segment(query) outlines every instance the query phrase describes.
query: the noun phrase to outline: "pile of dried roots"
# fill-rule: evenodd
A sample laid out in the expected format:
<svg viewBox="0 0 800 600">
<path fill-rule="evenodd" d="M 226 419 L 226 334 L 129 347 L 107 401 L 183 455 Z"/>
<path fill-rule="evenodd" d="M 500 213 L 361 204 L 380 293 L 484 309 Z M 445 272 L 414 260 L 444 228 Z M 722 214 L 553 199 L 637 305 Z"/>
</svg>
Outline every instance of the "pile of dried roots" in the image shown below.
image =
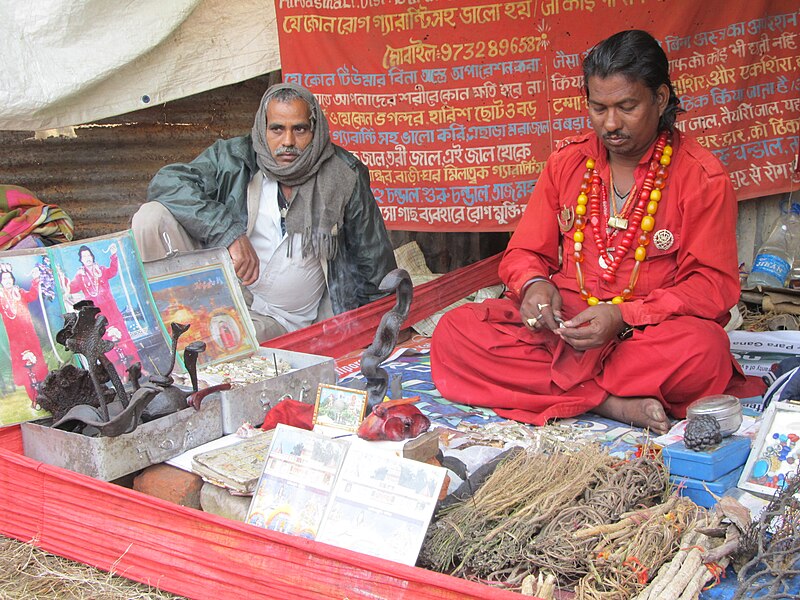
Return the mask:
<svg viewBox="0 0 800 600">
<path fill-rule="evenodd" d="M 747 561 L 738 571 L 739 585 L 732 599 L 755 598 L 786 599 L 797 598 L 796 591 L 800 585 L 800 470 L 787 478 L 783 487 L 779 490 L 765 509 L 746 531 L 739 547 L 738 562 Z"/>
<path fill-rule="evenodd" d="M 533 577 L 545 577 L 563 587 L 574 587 L 577 598 L 596 599 L 629 598 L 641 591 L 658 568 L 676 552 L 680 537 L 706 512 L 687 500 L 668 496 L 668 478 L 660 459 L 647 456 L 626 461 L 615 459 L 599 446 L 586 445 L 577 452 L 559 451 L 548 453 L 520 452 L 503 462 L 473 497 L 440 512 L 429 530 L 420 555 L 420 564 L 431 569 L 519 590 Z"/>
</svg>

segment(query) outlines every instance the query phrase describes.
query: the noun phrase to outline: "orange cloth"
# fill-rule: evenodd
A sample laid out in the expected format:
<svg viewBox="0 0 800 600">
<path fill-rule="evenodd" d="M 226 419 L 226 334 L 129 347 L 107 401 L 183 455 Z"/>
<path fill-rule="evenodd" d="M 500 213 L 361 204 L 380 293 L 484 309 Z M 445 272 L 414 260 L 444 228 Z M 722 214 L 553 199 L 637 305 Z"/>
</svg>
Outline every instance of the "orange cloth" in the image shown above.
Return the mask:
<svg viewBox="0 0 800 600">
<path fill-rule="evenodd" d="M 551 155 L 498 270 L 509 291 L 509 298 L 464 306 L 446 313 L 439 323 L 432 339 L 431 362 L 434 382 L 445 398 L 464 403 L 492 407 L 502 416 L 541 425 L 550 418 L 576 416 L 600 404 L 610 394 L 621 396 L 650 396 L 658 398 L 672 415 L 682 418 L 689 403 L 702 396 L 724 392 L 731 385 L 741 385 L 745 378 L 729 351 L 729 341 L 720 323 L 724 323 L 740 292 L 735 234 L 737 205 L 731 182 L 714 155 L 676 131 L 673 136 L 673 158 L 655 221 L 655 232 L 665 230 L 672 234 L 673 244 L 660 250 L 651 241 L 631 301 L 620 305 L 624 321 L 635 326 L 647 326 L 622 343 L 614 339 L 601 348 L 579 352 L 548 331 L 531 331 L 520 322 L 519 299 L 526 283 L 535 277 L 549 276 L 562 295 L 564 317 L 571 318 L 587 307 L 578 294 L 573 254 L 574 228 L 562 233 L 556 218 L 565 207 L 574 209 L 588 158 L 594 158 L 601 178 L 609 181 L 609 166 L 602 143 L 593 132 L 573 139 Z M 614 284 L 603 283 L 592 231 L 587 226 L 583 268 L 587 290 L 602 300 L 609 300 L 627 286 L 634 262 L 633 247 L 622 261 Z M 640 188 L 652 153 L 649 149 L 635 171 L 636 180 Z M 565 258 L 563 267 L 559 267 L 559 245 Z"/>
<path fill-rule="evenodd" d="M 8 185 L 0 185 L 0 250 L 6 250 L 15 247 L 27 237 L 33 235 L 39 236 L 50 244 L 64 242 L 72 240 L 74 227 L 71 218 L 61 209 L 56 205 L 43 203 L 29 190 L 20 186 Z"/>
</svg>

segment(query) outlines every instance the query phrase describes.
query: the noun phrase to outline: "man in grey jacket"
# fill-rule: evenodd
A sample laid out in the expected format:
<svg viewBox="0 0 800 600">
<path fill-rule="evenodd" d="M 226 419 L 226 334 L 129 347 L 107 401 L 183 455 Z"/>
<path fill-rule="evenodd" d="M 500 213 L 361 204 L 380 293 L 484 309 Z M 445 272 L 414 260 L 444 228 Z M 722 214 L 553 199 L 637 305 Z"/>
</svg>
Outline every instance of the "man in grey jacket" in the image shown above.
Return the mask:
<svg viewBox="0 0 800 600">
<path fill-rule="evenodd" d="M 261 100 L 251 135 L 218 141 L 188 164 L 172 164 L 161 169 L 149 184 L 147 201 L 133 217 L 132 228 L 144 262 L 163 258 L 170 248 L 181 251 L 212 247 L 226 247 L 244 289 L 259 342 L 308 325 L 320 319 L 364 305 L 385 295 L 378 290 L 381 279 L 396 266 L 390 241 L 370 187 L 368 168 L 351 154 L 331 142 L 328 123 L 313 94 L 300 86 L 288 83 L 271 86 Z"/>
</svg>

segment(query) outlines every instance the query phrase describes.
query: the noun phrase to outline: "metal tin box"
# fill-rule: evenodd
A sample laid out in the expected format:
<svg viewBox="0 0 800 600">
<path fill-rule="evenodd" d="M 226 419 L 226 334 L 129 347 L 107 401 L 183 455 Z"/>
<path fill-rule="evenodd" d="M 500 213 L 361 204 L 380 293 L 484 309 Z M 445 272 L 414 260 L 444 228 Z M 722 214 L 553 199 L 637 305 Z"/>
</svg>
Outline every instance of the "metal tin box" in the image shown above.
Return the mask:
<svg viewBox="0 0 800 600">
<path fill-rule="evenodd" d="M 721 394 L 701 398 L 690 405 L 687 410 L 687 419 L 703 415 L 709 415 L 714 417 L 719 424 L 722 436 L 726 437 L 736 432 L 741 425 L 743 419 L 741 401 L 736 397 L 731 395 Z"/>
<path fill-rule="evenodd" d="M 263 422 L 267 411 L 287 395 L 294 399 L 310 404 L 315 402 L 318 384 L 334 384 L 336 380 L 335 361 L 329 357 L 302 353 L 279 349 L 262 347 L 257 350 L 257 354 L 270 358 L 274 355 L 277 359 L 286 361 L 291 366 L 291 370 L 280 375 L 226 391 L 221 392 L 222 414 L 222 429 L 224 434 L 234 433 L 245 421 L 259 427 Z"/>
<path fill-rule="evenodd" d="M 205 399 L 200 410 L 188 408 L 164 417 L 139 425 L 133 432 L 114 437 L 90 437 L 31 422 L 21 424 L 24 453 L 27 457 L 52 465 L 78 472 L 101 480 L 110 481 L 152 465 L 162 462 L 200 445 L 216 439 L 222 436 L 222 404 L 219 396 L 213 395 Z"/>
<path fill-rule="evenodd" d="M 683 441 L 677 442 L 663 447 L 663 457 L 670 475 L 686 477 L 707 481 L 713 481 L 738 468 L 745 463 L 750 453 L 750 439 L 742 436 L 732 435 L 723 439 L 721 443 L 711 448 L 701 451 L 687 450 Z"/>
</svg>

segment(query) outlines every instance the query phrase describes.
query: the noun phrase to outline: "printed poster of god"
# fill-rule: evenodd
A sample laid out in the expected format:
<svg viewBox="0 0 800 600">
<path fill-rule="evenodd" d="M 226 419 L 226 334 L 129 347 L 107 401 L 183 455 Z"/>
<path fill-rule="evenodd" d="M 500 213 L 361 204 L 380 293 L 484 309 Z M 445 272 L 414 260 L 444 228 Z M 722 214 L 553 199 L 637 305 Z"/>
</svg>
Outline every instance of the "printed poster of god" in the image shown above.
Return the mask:
<svg viewBox="0 0 800 600">
<path fill-rule="evenodd" d="M 170 367 L 170 348 L 154 306 L 132 236 L 129 231 L 40 249 L 4 253 L 0 263 L 0 317 L 2 328 L 0 335 L 0 426 L 46 417 L 48 413 L 41 409 L 40 399 L 47 395 L 48 374 L 70 363 L 75 364 L 75 356 L 59 340 L 59 333 L 65 326 L 65 314 L 73 311 L 74 303 L 90 300 L 107 320 L 102 338 L 113 344 L 106 356 L 124 381 L 128 381 L 128 369 L 137 362 L 141 364 L 143 377 L 156 373 L 166 374 Z"/>
<path fill-rule="evenodd" d="M 123 381 L 127 380 L 129 368 L 137 362 L 141 364 L 142 375 L 158 374 L 167 375 L 170 367 L 170 348 L 155 307 L 131 232 L 126 232 L 55 246 L 50 249 L 56 276 L 61 290 L 64 312 L 71 312 L 79 301 L 91 301 L 106 319 L 107 323 L 103 338 L 114 345 L 106 354 Z"/>
<path fill-rule="evenodd" d="M 71 360 L 71 353 L 55 341 L 56 334 L 63 324 L 61 304 L 57 296 L 57 290 L 49 256 L 43 250 L 5 251 L 0 260 L 0 426 L 45 417 L 48 413 L 37 409 L 37 394 L 49 371 Z"/>
</svg>

